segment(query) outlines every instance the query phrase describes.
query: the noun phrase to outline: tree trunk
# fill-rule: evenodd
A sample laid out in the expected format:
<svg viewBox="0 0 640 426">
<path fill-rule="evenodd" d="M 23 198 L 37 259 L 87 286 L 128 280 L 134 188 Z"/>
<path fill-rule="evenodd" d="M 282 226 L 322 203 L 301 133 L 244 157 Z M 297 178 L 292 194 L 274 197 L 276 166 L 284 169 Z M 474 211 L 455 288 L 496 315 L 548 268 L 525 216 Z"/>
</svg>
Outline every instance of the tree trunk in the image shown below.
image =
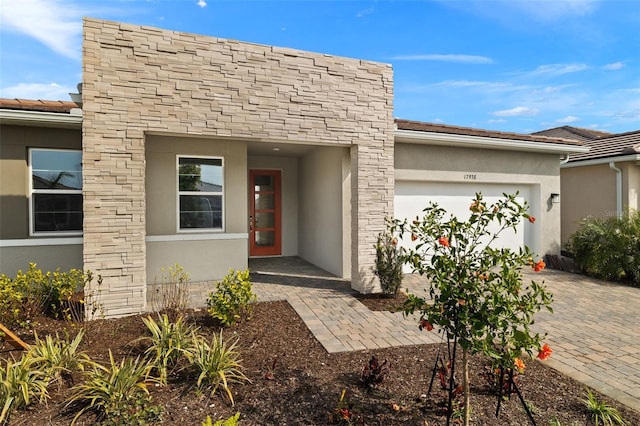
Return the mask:
<svg viewBox="0 0 640 426">
<path fill-rule="evenodd" d="M 470 400 L 469 370 L 468 349 L 464 348 L 463 349 L 462 363 L 463 365 L 463 384 L 464 406 L 464 426 L 469 426 L 471 413 Z"/>
</svg>

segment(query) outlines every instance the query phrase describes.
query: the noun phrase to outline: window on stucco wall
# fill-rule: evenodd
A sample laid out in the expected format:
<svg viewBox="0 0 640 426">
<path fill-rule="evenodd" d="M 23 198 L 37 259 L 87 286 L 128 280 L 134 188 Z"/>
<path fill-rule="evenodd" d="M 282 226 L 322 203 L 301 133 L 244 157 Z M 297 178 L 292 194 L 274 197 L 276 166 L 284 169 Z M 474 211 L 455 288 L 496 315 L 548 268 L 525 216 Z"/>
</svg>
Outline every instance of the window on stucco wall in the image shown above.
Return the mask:
<svg viewBox="0 0 640 426">
<path fill-rule="evenodd" d="M 216 157 L 196 157 L 178 156 L 178 231 L 184 231 L 195 230 L 199 231 L 206 230 L 222 230 L 224 225 L 223 210 L 223 192 L 224 188 L 223 177 L 223 159 Z"/>
<path fill-rule="evenodd" d="M 82 231 L 83 214 L 82 201 L 82 151 L 73 150 L 37 149 L 33 148 L 29 150 L 30 182 L 30 195 L 29 199 L 30 219 L 30 234 L 35 235 L 53 233 L 57 235 L 79 235 Z"/>
</svg>

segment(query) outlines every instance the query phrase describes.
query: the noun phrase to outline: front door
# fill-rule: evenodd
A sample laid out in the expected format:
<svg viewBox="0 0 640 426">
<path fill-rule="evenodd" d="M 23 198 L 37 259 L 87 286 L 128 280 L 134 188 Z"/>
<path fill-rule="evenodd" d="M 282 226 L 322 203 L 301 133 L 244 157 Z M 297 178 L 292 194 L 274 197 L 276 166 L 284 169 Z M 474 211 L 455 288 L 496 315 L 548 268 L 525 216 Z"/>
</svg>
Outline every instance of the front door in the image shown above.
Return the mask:
<svg viewBox="0 0 640 426">
<path fill-rule="evenodd" d="M 281 172 L 277 170 L 250 170 L 249 222 L 250 256 L 274 256 L 281 255 L 281 199 L 280 184 Z"/>
</svg>

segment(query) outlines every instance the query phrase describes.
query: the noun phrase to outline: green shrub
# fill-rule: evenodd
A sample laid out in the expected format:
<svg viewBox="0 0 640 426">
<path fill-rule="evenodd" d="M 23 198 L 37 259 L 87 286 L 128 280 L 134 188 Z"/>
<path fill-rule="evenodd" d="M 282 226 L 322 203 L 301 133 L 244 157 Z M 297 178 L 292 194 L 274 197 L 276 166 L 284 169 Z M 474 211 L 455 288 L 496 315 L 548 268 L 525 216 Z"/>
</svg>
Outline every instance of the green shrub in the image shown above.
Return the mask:
<svg viewBox="0 0 640 426">
<path fill-rule="evenodd" d="M 210 416 L 207 416 L 206 420 L 202 423 L 202 426 L 237 426 L 240 415 L 240 413 L 239 412 L 225 420 L 219 420 L 214 423 L 213 422 Z"/>
<path fill-rule="evenodd" d="M 232 325 L 242 318 L 250 316 L 252 309 L 252 303 L 256 301 L 257 297 L 253 292 L 248 270 L 242 271 L 237 271 L 231 270 L 222 280 L 216 283 L 216 291 L 209 294 L 207 301 L 208 311 L 211 316 L 220 320 L 224 326 L 228 326 Z"/>
<path fill-rule="evenodd" d="M 222 333 L 218 336 L 214 335 L 210 343 L 202 337 L 197 338 L 194 345 L 192 363 L 198 375 L 197 386 L 202 389 L 206 387 L 211 388 L 212 395 L 221 387 L 226 393 L 233 405 L 234 403 L 233 397 L 229 387 L 229 383 L 239 383 L 250 381 L 241 371 L 239 355 L 235 348 L 237 344 L 237 340 L 228 346 L 224 343 Z"/>
<path fill-rule="evenodd" d="M 150 366 L 146 361 L 139 358 L 126 358 L 117 364 L 109 350 L 110 366 L 106 367 L 95 364 L 92 370 L 84 382 L 73 387 L 70 396 L 67 400 L 67 407 L 73 407 L 79 409 L 72 422 L 72 426 L 86 411 L 94 411 L 103 424 L 114 425 L 142 425 L 159 419 L 161 412 L 160 407 L 151 405 L 151 397 L 146 386 L 157 381 L 149 377 Z"/>
<path fill-rule="evenodd" d="M 152 335 L 135 340 L 145 342 L 150 344 L 144 354 L 150 359 L 151 365 L 158 371 L 160 383 L 166 384 L 169 369 L 177 365 L 180 358 L 184 356 L 189 357 L 194 345 L 195 334 L 197 328 L 186 323 L 183 317 L 179 317 L 175 322 L 171 322 L 166 314 L 160 317 L 158 323 L 150 317 L 142 319 L 144 323 Z"/>
<path fill-rule="evenodd" d="M 79 371 L 84 371 L 85 366 L 92 363 L 88 355 L 78 349 L 84 335 L 84 331 L 80 330 L 74 339 L 70 342 L 59 338 L 58 333 L 54 339 L 51 335 L 47 335 L 44 340 L 39 339 L 37 335 L 35 344 L 30 347 L 28 354 L 34 359 L 33 363 L 34 367 L 44 372 L 50 377 L 56 380 L 65 377 L 69 377 L 71 373 Z"/>
<path fill-rule="evenodd" d="M 398 241 L 397 237 L 388 232 L 384 232 L 378 235 L 375 247 L 376 251 L 376 264 L 374 272 L 378 276 L 383 293 L 390 296 L 395 296 L 402 282 L 402 276 L 403 261 L 400 250 L 397 245 Z"/>
<path fill-rule="evenodd" d="M 41 402 L 45 401 L 48 396 L 47 388 L 49 384 L 49 379 L 44 371 L 40 370 L 34 365 L 35 359 L 29 354 L 24 354 L 19 361 L 6 360 L 5 364 L 0 366 L 0 424 L 7 422 L 13 409 L 25 407 L 35 399 Z"/>
<path fill-rule="evenodd" d="M 85 290 L 93 280 L 93 274 L 89 271 L 85 272 L 77 269 L 72 269 L 67 272 L 56 271 L 43 273 L 35 263 L 30 263 L 27 272 L 20 270 L 13 279 L 4 274 L 0 276 L 0 322 L 8 326 L 20 326 L 25 327 L 35 318 L 41 315 L 46 315 L 71 321 L 84 320 L 86 308 L 90 308 L 92 316 L 100 306 L 94 301 L 93 293 L 84 295 Z M 98 276 L 98 286 L 103 281 Z"/>
<path fill-rule="evenodd" d="M 640 211 L 630 211 L 620 217 L 600 218 L 587 218 L 582 221 L 579 228 L 570 238 L 566 247 L 573 255 L 576 263 L 584 273 L 599 278 L 616 281 L 623 280 L 628 280 L 640 286 Z"/>
<path fill-rule="evenodd" d="M 601 424 L 607 426 L 626 426 L 628 424 L 622 417 L 618 410 L 603 402 L 598 401 L 589 388 L 586 392 L 587 396 L 583 401 L 587 410 L 594 422 L 594 426 L 598 426 Z"/>
</svg>

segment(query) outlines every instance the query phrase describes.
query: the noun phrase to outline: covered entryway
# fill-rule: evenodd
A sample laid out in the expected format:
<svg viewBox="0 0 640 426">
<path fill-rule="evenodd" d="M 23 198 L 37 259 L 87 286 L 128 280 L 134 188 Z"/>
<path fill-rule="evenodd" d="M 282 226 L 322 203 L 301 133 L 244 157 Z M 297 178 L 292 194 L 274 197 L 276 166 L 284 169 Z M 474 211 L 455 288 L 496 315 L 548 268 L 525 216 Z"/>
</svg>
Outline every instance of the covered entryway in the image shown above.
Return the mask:
<svg viewBox="0 0 640 426">
<path fill-rule="evenodd" d="M 490 205 L 503 197 L 503 193 L 511 194 L 519 192 L 517 199 L 520 203 L 531 202 L 531 185 L 520 184 L 474 183 L 419 181 L 397 181 L 395 188 L 395 207 L 394 214 L 396 218 L 413 220 L 417 216 L 422 217 L 422 211 L 432 202 L 436 203 L 441 207 L 461 220 L 466 220 L 470 214 L 469 207 L 476 193 L 482 193 L 484 200 Z M 516 250 L 524 245 L 533 245 L 530 229 L 521 222 L 517 227 L 517 231 L 507 230 L 502 232 L 495 246 L 502 248 L 510 248 Z"/>
</svg>

